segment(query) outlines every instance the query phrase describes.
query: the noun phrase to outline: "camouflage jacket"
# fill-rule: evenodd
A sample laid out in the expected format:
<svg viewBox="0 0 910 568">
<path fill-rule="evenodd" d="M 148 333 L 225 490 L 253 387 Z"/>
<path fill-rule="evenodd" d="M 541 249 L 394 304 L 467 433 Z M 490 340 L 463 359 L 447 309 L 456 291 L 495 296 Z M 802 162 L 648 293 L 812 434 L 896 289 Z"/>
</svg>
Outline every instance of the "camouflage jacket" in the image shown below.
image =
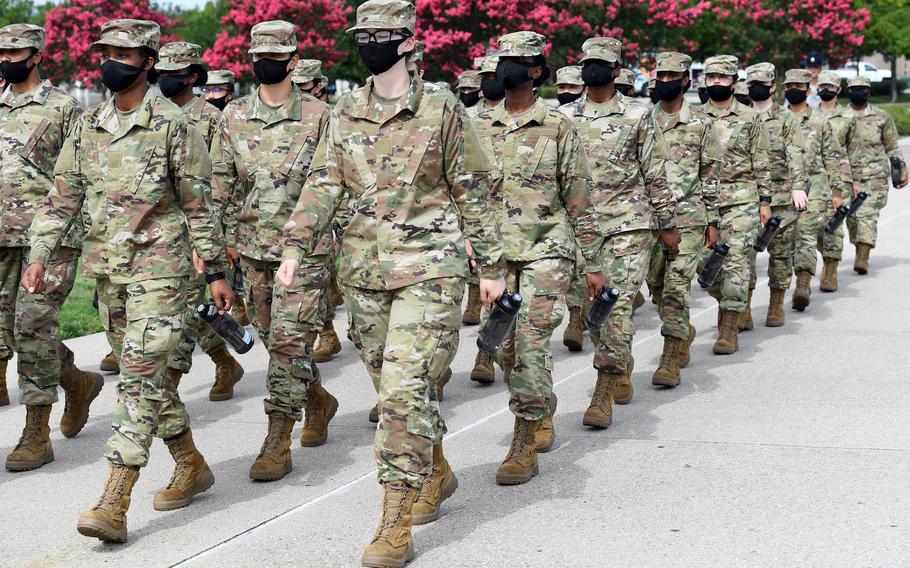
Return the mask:
<svg viewBox="0 0 910 568">
<path fill-rule="evenodd" d="M 330 113 L 328 105 L 294 88 L 288 100 L 280 107 L 274 109 L 261 101 L 258 89 L 242 99 L 229 103 L 224 112 L 227 130 L 223 154 L 227 172 L 226 186 L 233 189 L 232 194 L 224 199 L 226 206 L 224 218 L 226 242 L 245 256 L 258 260 L 278 262 L 282 259 L 283 229 L 300 197 L 318 143 L 327 128 Z M 314 256 L 307 263 L 320 264 L 325 262 L 324 256 L 331 252 L 331 232 L 326 230 L 314 251 Z"/>
<path fill-rule="evenodd" d="M 227 134 L 227 124 L 220 110 L 210 104 L 202 97 L 196 95 L 183 109 L 190 118 L 191 122 L 201 134 L 208 147 L 213 169 L 211 193 L 217 220 L 220 228 L 226 205 L 226 199 L 231 195 L 233 188 L 224 187 L 228 183 L 232 183 L 233 179 L 227 169 L 227 165 L 223 156 L 225 141 Z"/>
<path fill-rule="evenodd" d="M 648 105 L 624 96 L 617 92 L 611 100 L 603 104 L 593 103 L 585 96 L 560 108 L 575 124 L 590 162 L 593 181 L 593 202 L 605 235 L 643 229 L 668 229 L 676 226 L 675 210 L 676 202 L 674 194 L 668 186 L 665 166 L 666 150 L 662 135 L 656 127 Z"/>
<path fill-rule="evenodd" d="M 679 113 L 672 115 L 665 113 L 658 103 L 652 111 L 652 118 L 661 131 L 666 146 L 668 158 L 665 165 L 669 187 L 674 191 L 677 203 L 676 211 L 677 227 L 695 227 L 717 222 L 719 218 L 716 208 L 718 193 L 718 169 L 723 156 L 723 150 L 713 127 L 713 123 L 703 110 L 694 106 L 683 100 Z"/>
<path fill-rule="evenodd" d="M 902 153 L 897 143 L 898 135 L 894 121 L 887 112 L 876 106 L 870 104 L 860 111 L 850 107 L 846 109 L 847 115 L 856 118 L 856 137 L 858 144 L 850 158 L 854 180 L 861 184 L 872 183 L 887 190 L 890 178 L 890 158 L 895 157 L 903 161 Z"/>
<path fill-rule="evenodd" d="M 810 108 L 800 113 L 786 112 L 794 117 L 794 121 L 802 133 L 804 157 L 810 179 L 810 199 L 830 201 L 833 196 L 839 197 L 852 195 L 852 181 L 851 168 L 846 152 L 834 134 L 830 123 L 826 116 L 814 109 Z"/>
<path fill-rule="evenodd" d="M 725 151 L 720 170 L 718 208 L 751 203 L 757 204 L 760 200 L 770 203 L 772 198 L 772 186 L 770 162 L 768 153 L 769 141 L 768 133 L 764 123 L 755 111 L 734 100 L 730 106 L 721 109 L 707 102 L 702 108 L 713 119 L 715 130 Z"/>
<path fill-rule="evenodd" d="M 858 171 L 861 142 L 858 138 L 856 119 L 849 108 L 838 104 L 833 111 L 828 112 L 819 107 L 814 112 L 827 118 L 833 133 L 841 147 L 845 151 L 851 170 L 851 180 L 855 183 L 860 180 L 853 178 L 854 172 Z M 847 193 L 841 197 L 849 197 L 853 193 Z"/>
<path fill-rule="evenodd" d="M 327 133 L 320 141 L 304 189 L 286 228 L 285 258 L 299 259 L 314 249 L 314 239 L 325 232 L 342 203 L 343 234 L 337 263 L 339 280 L 346 285 L 388 291 L 439 277 L 464 277 L 468 271 L 464 237 L 469 238 L 483 278 L 499 278 L 504 268 L 502 261 L 503 241 L 494 215 L 485 202 L 493 178 L 487 158 L 461 104 L 451 92 L 414 77 L 406 95 L 388 107 L 375 97 L 371 78 L 365 86 L 342 96 L 332 111 Z"/>
<path fill-rule="evenodd" d="M 193 275 L 192 248 L 205 261 L 208 274 L 225 270 L 223 241 L 214 221 L 210 192 L 211 164 L 204 140 L 181 109 L 149 89 L 126 130 L 119 125 L 113 99 L 95 105 L 82 114 L 64 144 L 55 168 L 55 184 L 46 201 L 38 210 L 31 229 L 32 261 L 46 263 L 70 225 L 85 209 L 91 224 L 85 236 L 82 269 L 86 277 L 107 277 L 119 284 L 158 278 Z"/>
<path fill-rule="evenodd" d="M 602 270 L 601 252 L 603 237 L 592 202 L 590 171 L 583 146 L 571 121 L 539 97 L 530 109 L 520 115 L 511 116 L 503 104 L 478 115 L 474 122 L 487 154 L 491 157 L 498 178 L 486 200 L 498 216 L 505 243 L 505 258 L 510 261 L 527 261 L 556 257 L 576 260 L 576 249 L 581 252 L 585 261 L 582 272 L 598 272 Z"/>
<path fill-rule="evenodd" d="M 784 207 L 791 204 L 791 192 L 795 190 L 809 191 L 809 178 L 807 172 L 807 160 L 811 155 L 803 152 L 809 152 L 814 144 L 803 138 L 808 134 L 798 126 L 793 114 L 784 110 L 775 102 L 769 109 L 759 114 L 765 125 L 769 136 L 768 153 L 772 184 L 771 205 L 775 207 Z"/>
<path fill-rule="evenodd" d="M 54 183 L 54 165 L 66 137 L 82 110 L 77 101 L 56 87 L 47 79 L 30 92 L 19 96 L 8 87 L 0 97 L 0 247 L 29 247 L 29 230 L 38 207 L 44 202 Z M 62 239 L 62 247 L 81 248 L 84 229 L 82 216 L 77 216 Z"/>
</svg>

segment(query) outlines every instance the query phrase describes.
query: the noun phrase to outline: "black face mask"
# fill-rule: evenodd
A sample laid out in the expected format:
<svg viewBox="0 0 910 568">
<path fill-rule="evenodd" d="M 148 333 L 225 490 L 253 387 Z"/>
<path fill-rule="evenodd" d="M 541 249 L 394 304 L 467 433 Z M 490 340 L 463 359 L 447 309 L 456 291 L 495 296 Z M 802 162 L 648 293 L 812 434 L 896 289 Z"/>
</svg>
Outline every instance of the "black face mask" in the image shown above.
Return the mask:
<svg viewBox="0 0 910 568">
<path fill-rule="evenodd" d="M 699 89 L 698 91 L 698 95 L 701 103 L 704 104 L 708 102 L 709 98 L 710 98 L 706 89 Z"/>
<path fill-rule="evenodd" d="M 8 61 L 0 63 L 0 75 L 9 83 L 17 84 L 26 80 L 34 66 L 28 66 L 29 57 L 21 61 L 15 62 L 10 62 Z"/>
<path fill-rule="evenodd" d="M 821 89 L 817 91 L 819 96 L 823 101 L 829 101 L 833 100 L 837 97 L 837 93 L 834 91 L 826 89 Z"/>
<path fill-rule="evenodd" d="M 498 101 L 504 98 L 505 94 L 505 87 L 499 79 L 483 78 L 481 82 L 481 90 L 485 99 L 492 101 Z"/>
<path fill-rule="evenodd" d="M 224 110 L 228 102 L 226 96 L 214 99 L 207 99 L 207 102 L 220 110 Z"/>
<path fill-rule="evenodd" d="M 133 85 L 144 70 L 142 67 L 136 67 L 113 60 L 109 59 L 101 65 L 102 79 L 103 84 L 112 92 L 119 92 Z"/>
<path fill-rule="evenodd" d="M 568 104 L 575 101 L 579 99 L 583 95 L 580 93 L 572 93 L 566 92 L 557 94 L 557 99 L 560 105 Z"/>
<path fill-rule="evenodd" d="M 657 104 L 660 100 L 659 94 L 657 93 L 656 88 L 654 89 L 649 90 L 649 98 L 652 103 L 653 104 Z"/>
<path fill-rule="evenodd" d="M 747 106 L 752 106 L 752 101 L 749 96 L 739 95 L 734 95 L 734 97 L 739 103 L 744 105 Z"/>
<path fill-rule="evenodd" d="M 684 91 L 683 83 L 684 79 L 680 78 L 672 81 L 663 81 L 657 80 L 655 83 L 655 89 L 654 89 L 660 100 L 665 101 L 672 101 L 681 95 Z"/>
<path fill-rule="evenodd" d="M 728 100 L 733 94 L 733 86 L 717 85 L 711 85 L 707 87 L 708 96 L 713 100 L 719 102 Z"/>
<path fill-rule="evenodd" d="M 280 83 L 285 80 L 289 73 L 288 66 L 290 59 L 282 60 L 276 60 L 263 58 L 254 62 L 254 73 L 260 83 L 268 85 Z"/>
<path fill-rule="evenodd" d="M 760 83 L 756 83 L 749 86 L 748 89 L 750 98 L 754 101 L 764 101 L 771 97 L 771 87 Z"/>
<path fill-rule="evenodd" d="M 631 94 L 632 86 L 628 85 L 616 85 L 615 87 L 616 91 L 617 91 L 624 96 L 630 96 Z"/>
<path fill-rule="evenodd" d="M 405 56 L 398 53 L 399 46 L 408 38 L 403 38 L 399 40 L 392 40 L 382 44 L 373 42 L 363 45 L 358 46 L 358 50 L 363 61 L 368 70 L 374 75 L 376 75 L 386 72 Z"/>
<path fill-rule="evenodd" d="M 506 91 L 514 90 L 520 87 L 526 83 L 532 81 L 528 71 L 536 66 L 532 63 L 521 62 L 510 60 L 503 60 L 498 63 L 497 70 L 497 76 L 502 79 L 502 82 Z"/>
<path fill-rule="evenodd" d="M 799 104 L 804 102 L 807 98 L 808 93 L 804 90 L 793 88 L 785 90 L 785 97 L 790 104 Z"/>
<path fill-rule="evenodd" d="M 180 93 L 189 86 L 183 82 L 190 75 L 171 75 L 167 76 L 161 75 L 158 80 L 158 86 L 163 96 L 167 98 L 172 98 Z"/>
<path fill-rule="evenodd" d="M 582 79 L 586 85 L 595 87 L 608 85 L 613 82 L 614 78 L 613 76 L 614 66 L 600 61 L 588 61 L 583 64 L 582 73 Z"/>
<path fill-rule="evenodd" d="M 472 107 L 478 103 L 480 98 L 480 91 L 472 91 L 474 92 L 460 93 L 459 97 L 464 106 L 469 108 Z"/>
<path fill-rule="evenodd" d="M 869 96 L 870 92 L 869 89 L 863 88 L 857 89 L 849 89 L 849 97 L 852 104 L 857 106 L 861 106 L 865 105 L 868 101 Z"/>
</svg>

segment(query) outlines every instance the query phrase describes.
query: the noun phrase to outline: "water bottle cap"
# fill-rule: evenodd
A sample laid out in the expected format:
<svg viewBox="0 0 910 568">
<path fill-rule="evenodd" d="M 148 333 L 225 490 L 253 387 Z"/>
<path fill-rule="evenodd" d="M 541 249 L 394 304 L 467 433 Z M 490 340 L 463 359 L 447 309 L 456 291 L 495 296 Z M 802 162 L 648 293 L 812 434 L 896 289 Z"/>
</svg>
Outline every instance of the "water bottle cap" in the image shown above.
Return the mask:
<svg viewBox="0 0 910 568">
<path fill-rule="evenodd" d="M 203 314 L 207 312 L 208 310 L 208 304 L 203 303 L 198 305 L 196 310 L 199 314 Z"/>
<path fill-rule="evenodd" d="M 725 254 L 729 253 L 730 246 L 725 243 L 723 243 L 715 246 L 715 250 L 720 253 Z"/>
</svg>

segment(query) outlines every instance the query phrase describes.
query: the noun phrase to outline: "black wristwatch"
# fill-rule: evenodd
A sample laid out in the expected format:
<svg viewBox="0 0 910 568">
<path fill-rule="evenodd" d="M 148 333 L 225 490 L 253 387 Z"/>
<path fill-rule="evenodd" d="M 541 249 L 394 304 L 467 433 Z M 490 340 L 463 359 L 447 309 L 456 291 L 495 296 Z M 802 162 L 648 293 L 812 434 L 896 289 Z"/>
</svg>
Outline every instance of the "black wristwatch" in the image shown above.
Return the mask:
<svg viewBox="0 0 910 568">
<path fill-rule="evenodd" d="M 211 274 L 205 273 L 205 280 L 207 284 L 211 284 L 217 281 L 222 280 L 226 278 L 224 271 Z"/>
</svg>

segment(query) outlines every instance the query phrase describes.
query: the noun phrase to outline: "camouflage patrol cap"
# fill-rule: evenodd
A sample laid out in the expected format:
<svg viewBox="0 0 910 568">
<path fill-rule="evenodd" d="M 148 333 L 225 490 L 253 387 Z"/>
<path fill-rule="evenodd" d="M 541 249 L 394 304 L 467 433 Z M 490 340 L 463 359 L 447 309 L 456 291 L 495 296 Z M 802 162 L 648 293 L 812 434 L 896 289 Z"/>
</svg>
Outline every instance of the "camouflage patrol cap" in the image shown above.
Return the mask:
<svg viewBox="0 0 910 568">
<path fill-rule="evenodd" d="M 297 83 L 305 83 L 320 79 L 322 75 L 321 61 L 316 59 L 304 59 L 299 61 L 292 73 L 292 82 Z"/>
<path fill-rule="evenodd" d="M 482 68 L 483 64 L 484 61 L 486 57 L 484 56 L 480 56 L 482 57 L 475 57 L 473 61 L 473 67 L 478 70 Z"/>
<path fill-rule="evenodd" d="M 235 81 L 235 76 L 233 72 L 228 70 L 213 70 L 208 72 L 208 80 L 206 84 L 214 86 L 221 85 L 234 85 Z"/>
<path fill-rule="evenodd" d="M 574 65 L 572 66 L 565 66 L 557 70 L 556 75 L 556 85 L 569 85 L 584 86 L 584 81 L 582 80 L 581 73 L 582 69 L 581 66 Z"/>
<path fill-rule="evenodd" d="M 480 73 L 495 73 L 499 62 L 499 54 L 485 57 L 482 65 L 480 68 Z"/>
<path fill-rule="evenodd" d="M 661 52 L 657 54 L 655 72 L 688 72 L 692 61 L 691 57 L 682 53 L 672 51 L 668 52 Z"/>
<path fill-rule="evenodd" d="M 810 84 L 812 77 L 812 73 L 806 69 L 793 68 L 786 71 L 783 83 L 786 84 Z"/>
<path fill-rule="evenodd" d="M 603 37 L 588 38 L 582 45 L 583 56 L 580 61 L 580 63 L 590 60 L 600 60 L 608 62 L 618 63 L 621 57 L 622 45 L 621 41 L 615 38 Z"/>
<path fill-rule="evenodd" d="M 416 11 L 413 3 L 403 0 L 368 0 L 357 8 L 356 21 L 354 26 L 346 30 L 347 34 L 358 30 L 371 29 L 398 30 L 403 29 L 414 33 L 416 25 Z"/>
<path fill-rule="evenodd" d="M 748 87 L 746 83 L 740 81 L 735 84 L 734 89 L 734 95 L 745 96 L 750 96 Z"/>
<path fill-rule="evenodd" d="M 861 75 L 849 78 L 847 82 L 847 88 L 856 87 L 867 87 L 871 88 L 871 83 L 869 78 L 865 76 Z"/>
<path fill-rule="evenodd" d="M 504 35 L 499 38 L 499 57 L 522 57 L 543 55 L 547 40 L 543 35 L 530 31 L 521 31 Z"/>
<path fill-rule="evenodd" d="M 130 19 L 119 19 L 106 22 L 101 26 L 101 38 L 92 44 L 93 48 L 107 45 L 126 48 L 137 48 L 146 47 L 157 53 L 159 48 L 160 36 L 160 26 L 155 21 Z"/>
<path fill-rule="evenodd" d="M 297 49 L 295 26 L 289 22 L 281 20 L 273 20 L 256 24 L 251 31 L 251 47 L 248 51 L 250 55 L 265 53 L 295 53 Z"/>
<path fill-rule="evenodd" d="M 479 89 L 481 80 L 479 71 L 473 70 L 466 70 L 459 74 L 456 85 L 456 89 L 466 88 L 471 89 Z"/>
<path fill-rule="evenodd" d="M 821 71 L 818 76 L 818 85 L 832 85 L 840 88 L 842 82 L 842 78 L 836 73 L 832 71 Z"/>
<path fill-rule="evenodd" d="M 761 82 L 774 81 L 775 77 L 775 67 L 772 63 L 766 62 L 759 62 L 761 63 L 753 64 L 746 68 L 747 82 L 757 81 Z"/>
<path fill-rule="evenodd" d="M 407 62 L 412 63 L 418 64 L 423 62 L 423 55 L 425 50 L 426 44 L 422 41 L 418 40 L 415 42 L 415 46 L 412 52 L 408 55 Z"/>
<path fill-rule="evenodd" d="M 161 71 L 174 71 L 186 68 L 192 65 L 201 65 L 202 47 L 196 44 L 185 42 L 171 42 L 162 46 L 159 55 L 159 60 L 154 67 Z"/>
<path fill-rule="evenodd" d="M 705 63 L 705 74 L 720 74 L 737 76 L 739 63 L 737 57 L 730 55 L 716 55 L 708 58 Z"/>
<path fill-rule="evenodd" d="M 633 71 L 627 68 L 621 68 L 619 74 L 618 78 L 615 79 L 614 83 L 619 85 L 630 86 L 634 86 L 635 75 Z"/>
<path fill-rule="evenodd" d="M 12 49 L 33 48 L 43 52 L 45 48 L 45 30 L 41 27 L 30 24 L 11 24 L 0 28 L 0 49 Z"/>
</svg>

